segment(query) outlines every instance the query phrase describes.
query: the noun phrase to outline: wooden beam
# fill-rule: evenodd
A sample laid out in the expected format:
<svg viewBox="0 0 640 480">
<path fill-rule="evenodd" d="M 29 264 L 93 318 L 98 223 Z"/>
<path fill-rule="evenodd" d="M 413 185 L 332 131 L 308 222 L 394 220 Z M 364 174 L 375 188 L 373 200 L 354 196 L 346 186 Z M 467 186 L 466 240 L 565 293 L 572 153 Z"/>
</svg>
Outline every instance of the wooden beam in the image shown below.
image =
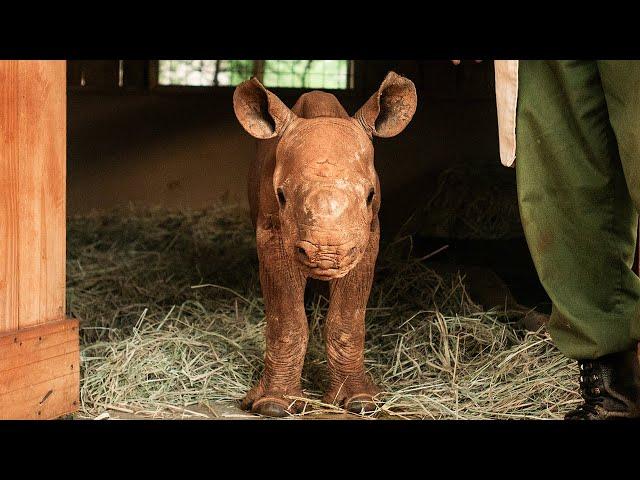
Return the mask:
<svg viewBox="0 0 640 480">
<path fill-rule="evenodd" d="M 18 78 L 18 63 L 10 61 L 0 61 L 0 193 L 0 260 L 0 332 L 18 330 L 18 311 L 19 307 L 18 290 L 18 206 L 19 196 L 18 192 L 19 160 L 18 122 L 19 105 L 17 84 Z"/>
<path fill-rule="evenodd" d="M 19 328 L 64 318 L 65 301 L 66 207 L 66 73 L 64 62 L 44 61 L 19 61 L 19 125 L 20 173 L 19 178 L 20 200 L 19 238 L 21 251 L 19 255 L 20 293 Z"/>
<path fill-rule="evenodd" d="M 66 74 L 64 61 L 0 61 L 0 192 L 0 308 L 0 331 L 11 331 L 64 318 L 65 303 L 66 181 Z"/>
</svg>

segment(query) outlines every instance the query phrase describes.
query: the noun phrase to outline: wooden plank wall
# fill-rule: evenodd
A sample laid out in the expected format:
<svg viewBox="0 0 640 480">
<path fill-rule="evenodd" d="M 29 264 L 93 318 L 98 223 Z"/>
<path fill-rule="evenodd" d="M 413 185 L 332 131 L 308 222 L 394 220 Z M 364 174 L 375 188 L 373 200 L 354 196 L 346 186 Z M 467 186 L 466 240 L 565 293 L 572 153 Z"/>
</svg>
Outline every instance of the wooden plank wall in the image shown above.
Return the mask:
<svg viewBox="0 0 640 480">
<path fill-rule="evenodd" d="M 66 73 L 64 61 L 0 61 L 0 310 L 0 332 L 8 332 L 63 319 L 65 308 L 65 235 L 66 133 Z"/>
<path fill-rule="evenodd" d="M 0 334 L 0 419 L 51 419 L 74 411 L 78 409 L 80 372 L 79 361 L 78 320 L 61 320 L 2 334 Z"/>
</svg>

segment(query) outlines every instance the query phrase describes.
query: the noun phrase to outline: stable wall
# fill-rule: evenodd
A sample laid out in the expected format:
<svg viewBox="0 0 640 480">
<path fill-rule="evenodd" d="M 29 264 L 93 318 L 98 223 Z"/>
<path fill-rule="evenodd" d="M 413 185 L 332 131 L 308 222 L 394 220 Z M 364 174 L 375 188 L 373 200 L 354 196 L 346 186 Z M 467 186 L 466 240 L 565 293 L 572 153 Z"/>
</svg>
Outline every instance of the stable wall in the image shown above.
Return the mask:
<svg viewBox="0 0 640 480">
<path fill-rule="evenodd" d="M 255 142 L 238 124 L 232 109 L 232 87 L 180 92 L 155 89 L 90 90 L 73 87 L 68 90 L 68 213 L 72 214 L 130 204 L 199 208 L 219 199 L 246 204 L 246 178 L 250 162 L 255 150 Z M 375 139 L 376 165 L 381 181 L 383 200 L 381 215 L 386 232 L 394 230 L 408 217 L 419 202 L 426 200 L 439 172 L 456 163 L 476 164 L 479 169 L 491 168 L 498 175 L 513 176 L 513 171 L 499 166 L 498 145 L 492 62 L 455 67 L 447 61 L 369 61 L 357 63 L 356 90 L 346 92 L 335 92 L 349 113 L 353 113 L 378 87 L 387 72 L 392 69 L 410 78 L 417 84 L 418 106 L 414 119 L 404 132 L 392 139 Z M 290 107 L 302 92 L 289 89 L 273 89 Z"/>
</svg>

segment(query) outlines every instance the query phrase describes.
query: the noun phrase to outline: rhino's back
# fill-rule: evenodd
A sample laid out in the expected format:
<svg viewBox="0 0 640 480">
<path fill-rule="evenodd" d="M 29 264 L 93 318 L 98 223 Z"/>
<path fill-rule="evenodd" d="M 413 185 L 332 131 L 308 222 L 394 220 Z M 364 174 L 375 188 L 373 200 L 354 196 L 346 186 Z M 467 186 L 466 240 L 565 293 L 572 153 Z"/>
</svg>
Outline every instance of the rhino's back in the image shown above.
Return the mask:
<svg viewBox="0 0 640 480">
<path fill-rule="evenodd" d="M 311 91 L 300 96 L 291 110 L 299 117 L 307 119 L 321 117 L 349 118 L 349 116 L 336 97 L 332 94 L 320 91 Z"/>
</svg>

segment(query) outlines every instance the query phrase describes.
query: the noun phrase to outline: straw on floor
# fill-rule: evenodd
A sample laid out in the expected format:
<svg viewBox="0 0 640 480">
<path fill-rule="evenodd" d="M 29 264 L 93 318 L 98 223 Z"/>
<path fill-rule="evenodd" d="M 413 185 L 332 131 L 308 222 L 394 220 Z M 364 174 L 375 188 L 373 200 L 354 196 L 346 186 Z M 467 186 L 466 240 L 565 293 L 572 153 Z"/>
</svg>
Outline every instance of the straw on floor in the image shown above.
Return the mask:
<svg viewBox="0 0 640 480">
<path fill-rule="evenodd" d="M 519 214 L 515 181 L 512 170 L 502 168 L 497 161 L 495 164 L 484 166 L 480 169 L 475 165 L 458 164 L 442 171 L 439 175 L 432 191 L 426 200 L 419 205 L 404 225 L 401 234 L 418 234 L 428 237 L 438 237 L 454 239 L 507 239 L 524 236 Z"/>
<path fill-rule="evenodd" d="M 260 376 L 264 351 L 264 309 L 259 287 L 253 232 L 246 212 L 236 207 L 217 206 L 201 211 L 182 211 L 123 209 L 68 219 L 68 314 L 81 319 L 81 417 L 94 418 L 112 410 L 154 417 L 198 414 L 193 407 L 238 401 Z M 558 418 L 579 400 L 575 391 L 575 364 L 558 353 L 545 332 L 532 333 L 520 330 L 505 311 L 483 311 L 467 296 L 463 275 L 441 275 L 429 268 L 429 259 L 403 258 L 392 244 L 382 251 L 367 314 L 366 362 L 368 370 L 385 391 L 379 395 L 376 417 L 448 419 Z M 303 377 L 307 405 L 301 416 L 342 411 L 320 401 L 325 379 L 325 361 L 321 330 L 328 300 L 316 293 L 307 304 L 311 335 Z"/>
</svg>

